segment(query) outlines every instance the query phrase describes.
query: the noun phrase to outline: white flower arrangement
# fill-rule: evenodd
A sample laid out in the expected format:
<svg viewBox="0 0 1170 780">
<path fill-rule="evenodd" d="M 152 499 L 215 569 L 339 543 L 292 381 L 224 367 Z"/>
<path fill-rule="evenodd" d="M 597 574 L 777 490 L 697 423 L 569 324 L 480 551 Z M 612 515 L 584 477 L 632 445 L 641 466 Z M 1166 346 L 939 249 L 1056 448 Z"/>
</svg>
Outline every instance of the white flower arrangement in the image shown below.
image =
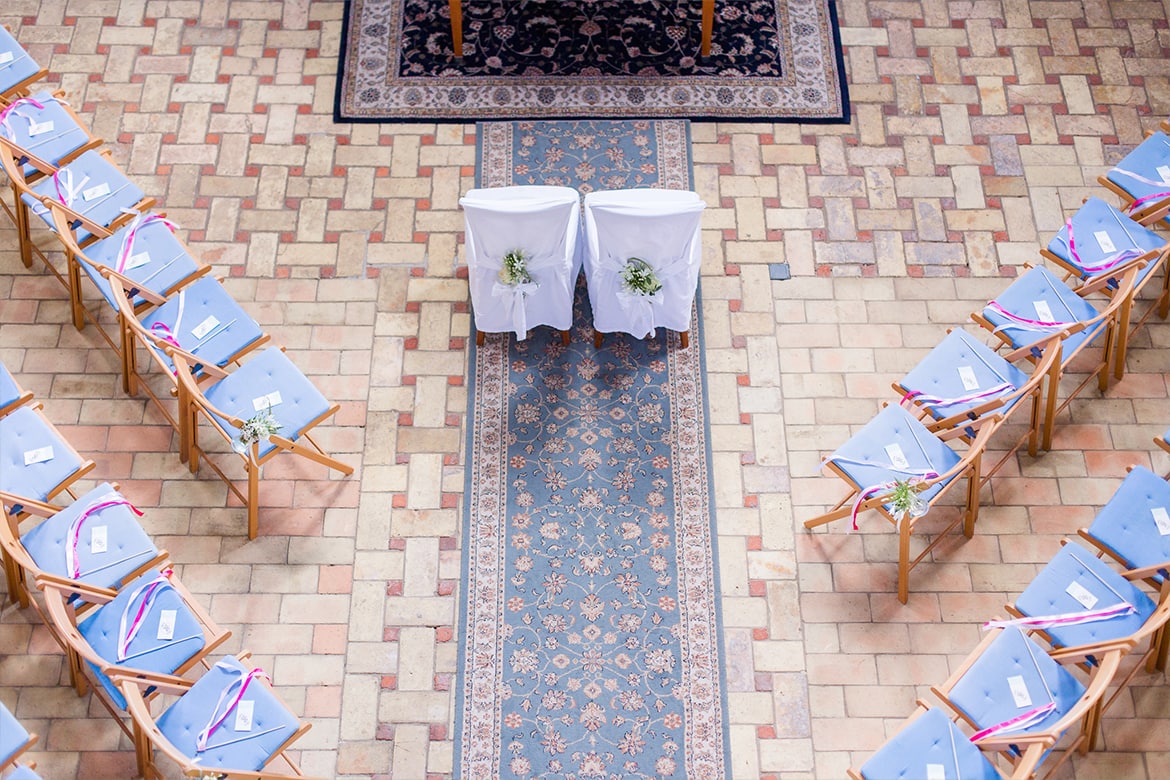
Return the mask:
<svg viewBox="0 0 1170 780">
<path fill-rule="evenodd" d="M 662 284 L 652 268 L 644 260 L 634 257 L 630 257 L 620 272 L 623 289 L 632 294 L 644 296 L 652 296 L 662 289 Z"/>
<path fill-rule="evenodd" d="M 889 496 L 893 512 L 898 518 L 913 517 L 922 517 L 930 508 L 914 485 L 921 480 L 913 479 L 906 480 L 896 480 Z"/>
<path fill-rule="evenodd" d="M 528 256 L 522 249 L 517 248 L 509 251 L 504 255 L 498 277 L 501 284 L 513 287 L 523 284 L 532 283 L 532 278 L 526 267 Z"/>
<path fill-rule="evenodd" d="M 237 437 L 233 442 L 233 448 L 238 452 L 244 452 L 253 444 L 262 440 L 266 440 L 272 435 L 278 432 L 282 427 L 273 416 L 270 407 L 266 407 L 255 415 L 244 420 Z"/>
</svg>

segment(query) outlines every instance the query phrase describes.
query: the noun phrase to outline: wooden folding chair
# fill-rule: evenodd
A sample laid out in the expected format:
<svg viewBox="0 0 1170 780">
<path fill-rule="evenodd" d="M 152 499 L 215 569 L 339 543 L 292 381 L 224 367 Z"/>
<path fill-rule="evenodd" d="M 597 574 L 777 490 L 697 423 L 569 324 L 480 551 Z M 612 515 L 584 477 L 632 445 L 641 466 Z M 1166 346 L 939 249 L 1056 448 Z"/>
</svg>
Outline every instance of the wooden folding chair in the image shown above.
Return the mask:
<svg viewBox="0 0 1170 780">
<path fill-rule="evenodd" d="M 39 65 L 20 44 L 7 26 L 0 26 L 0 102 L 6 103 L 27 94 L 33 84 L 47 77 L 49 71 Z"/>
</svg>

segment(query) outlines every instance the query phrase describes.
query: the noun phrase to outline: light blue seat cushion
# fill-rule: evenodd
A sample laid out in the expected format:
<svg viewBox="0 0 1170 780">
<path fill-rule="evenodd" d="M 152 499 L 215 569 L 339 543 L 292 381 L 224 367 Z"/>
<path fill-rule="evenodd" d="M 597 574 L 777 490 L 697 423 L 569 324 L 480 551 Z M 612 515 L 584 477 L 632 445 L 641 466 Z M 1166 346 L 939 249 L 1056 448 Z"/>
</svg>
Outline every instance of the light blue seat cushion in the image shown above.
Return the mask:
<svg viewBox="0 0 1170 780">
<path fill-rule="evenodd" d="M 861 767 L 860 771 L 865 780 L 922 780 L 929 776 L 927 766 L 932 765 L 942 766 L 944 780 L 1002 780 L 995 768 L 982 753 L 955 724 L 939 709 L 929 709 L 894 736 Z"/>
<path fill-rule="evenodd" d="M 0 26 L 0 60 L 6 60 L 0 63 L 0 92 L 6 92 L 21 83 L 37 74 L 42 69 L 18 42 L 8 30 Z"/>
<path fill-rule="evenodd" d="M 29 733 L 6 707 L 0 702 L 0 767 L 28 744 Z"/>
<path fill-rule="evenodd" d="M 1142 466 L 1135 466 L 1106 505 L 1100 511 L 1088 529 L 1089 534 L 1115 552 L 1129 568 L 1142 568 L 1170 561 L 1170 535 L 1163 535 L 1157 528 L 1154 511 L 1170 511 L 1170 483 Z M 1166 574 L 1159 574 L 1155 578 L 1159 583 Z"/>
<path fill-rule="evenodd" d="M 122 274 L 161 295 L 198 270 L 198 266 L 184 246 L 165 224 L 158 220 L 152 220 L 135 230 L 133 240 L 129 247 L 128 260 Z M 134 227 L 133 222 L 122 226 L 118 231 L 86 248 L 85 254 L 96 263 L 117 270 L 122 258 L 124 243 Z M 109 283 L 92 264 L 82 262 L 81 266 L 112 308 L 116 307 Z M 135 260 L 145 253 L 149 261 L 137 266 Z M 139 296 L 133 296 L 130 303 L 137 305 L 144 300 Z"/>
<path fill-rule="evenodd" d="M 124 613 L 128 630 L 136 613 L 142 607 L 148 591 L 136 592 L 160 575 L 156 572 L 150 571 L 123 587 L 116 598 L 93 611 L 78 627 L 81 634 L 95 651 L 111 665 L 166 674 L 172 674 L 205 646 L 201 624 L 176 590 L 167 584 L 158 586 L 146 612 L 140 629 L 128 645 L 126 659 L 120 662 L 117 657 L 119 632 Z M 119 708 L 125 709 L 125 701 L 120 691 L 98 667 L 90 663 L 96 678 Z M 171 639 L 158 639 L 158 631 L 162 612 L 175 610 L 174 628 Z"/>
<path fill-rule="evenodd" d="M 298 728 L 298 721 L 264 684 L 254 680 L 247 688 L 243 699 L 255 701 L 251 731 L 235 731 L 236 715 L 234 709 L 211 735 L 203 752 L 196 753 L 196 741 L 199 734 L 208 724 L 222 692 L 235 681 L 235 686 L 224 698 L 220 711 L 233 699 L 248 669 L 235 658 L 230 656 L 219 661 L 157 719 L 158 728 L 177 750 L 192 758 L 199 757 L 200 766 L 255 771 L 262 768 L 282 745 Z"/>
<path fill-rule="evenodd" d="M 1152 250 L 1159 250 L 1165 247 L 1167 241 L 1157 233 L 1139 224 L 1103 200 L 1093 197 L 1088 199 L 1072 218 L 1074 254 L 1070 245 L 1068 225 L 1062 228 L 1048 244 L 1048 250 L 1078 270 L 1082 280 L 1108 272 L 1110 268 Z M 1158 268 L 1158 263 L 1150 262 L 1139 273 L 1138 285 Z M 1102 245 L 1112 245 L 1113 249 L 1106 252 Z"/>
<path fill-rule="evenodd" d="M 81 582 L 105 588 L 115 588 L 130 574 L 157 555 L 157 549 L 140 525 L 130 507 L 120 504 L 103 508 L 90 514 L 82 524 L 77 549 Z M 122 498 L 109 483 L 102 483 L 59 512 L 24 533 L 21 538 L 22 544 L 41 569 L 57 576 L 74 579 L 67 565 L 66 550 L 73 521 L 92 507 L 109 500 Z M 107 551 L 98 553 L 92 551 L 92 528 L 106 526 Z"/>
<path fill-rule="evenodd" d="M 54 427 L 49 424 L 29 405 L 14 410 L 0 418 L 0 490 L 18 495 L 43 501 L 53 494 L 56 488 L 78 471 L 82 464 L 80 457 L 64 441 Z M 44 447 L 52 447 L 52 458 L 46 461 L 25 465 L 26 454 Z"/>
<path fill-rule="evenodd" d="M 1124 602 L 1134 606 L 1136 613 L 1075 625 L 1058 626 L 1046 629 L 1057 647 L 1078 647 L 1130 636 L 1140 629 L 1156 608 L 1156 604 L 1144 593 L 1090 552 L 1075 544 L 1067 544 L 1061 548 L 1051 561 L 1042 569 L 1016 601 L 1016 607 L 1025 615 L 1031 617 L 1052 616 L 1111 607 Z M 1096 600 L 1091 608 L 1070 594 L 1070 588 L 1074 594 L 1088 591 Z"/>
<path fill-rule="evenodd" d="M 330 410 L 329 402 L 279 348 L 270 347 L 205 391 L 208 402 L 225 413 L 245 420 L 256 415 L 258 399 L 275 391 L 280 392 L 280 403 L 270 407 L 272 415 L 281 427 L 277 435 L 294 440 L 315 420 Z M 276 446 L 266 439 L 259 442 L 259 454 L 262 458 Z M 216 417 L 218 422 L 234 438 L 239 432 L 224 419 Z"/>
<path fill-rule="evenodd" d="M 41 780 L 40 775 L 25 765 L 21 764 L 16 767 L 14 771 L 5 778 L 5 780 Z"/>
<path fill-rule="evenodd" d="M 899 382 L 904 388 L 938 398 L 949 400 L 988 390 L 1005 382 L 1013 388 L 999 395 L 1006 395 L 1027 383 L 1029 375 L 1014 366 L 974 337 L 962 330 L 953 330 Z M 986 399 L 946 404 L 923 402 L 925 406 L 936 419 L 964 413 L 999 396 L 993 396 Z M 960 367 L 969 367 L 978 384 L 970 390 L 963 384 Z M 995 410 L 999 413 L 1006 413 L 1020 401 L 1017 396 Z"/>
<path fill-rule="evenodd" d="M 144 198 L 144 192 L 104 156 L 96 150 L 88 150 L 62 168 L 54 176 L 47 176 L 32 185 L 30 189 L 38 195 L 66 203 L 97 225 L 108 226 L 124 214 L 124 209 L 132 209 Z M 53 219 L 47 207 L 27 193 L 22 198 L 29 207 L 53 228 Z M 104 194 L 93 194 L 88 200 L 84 194 L 105 184 L 110 190 Z M 92 236 L 85 229 L 77 229 L 77 238 L 82 244 Z M 70 199 L 67 189 L 71 178 L 74 196 Z"/>
<path fill-rule="evenodd" d="M 960 456 L 932 434 L 902 407 L 893 404 L 885 408 L 828 458 L 862 489 L 881 485 L 894 480 L 904 480 L 928 470 L 942 475 L 961 460 Z M 895 467 L 887 447 L 897 444 L 909 465 L 900 469 Z M 928 503 L 949 481 L 934 485 L 920 494 Z"/>
<path fill-rule="evenodd" d="M 207 363 L 223 366 L 236 354 L 262 337 L 263 333 L 260 327 L 213 277 L 203 277 L 170 297 L 164 304 L 143 317 L 142 324 L 149 330 L 157 324 L 165 326 L 182 347 Z M 207 323 L 210 316 L 218 322 L 198 338 L 192 331 Z M 164 353 L 162 357 L 167 367 L 173 367 L 172 361 Z M 181 306 L 182 316 L 176 327 Z"/>
<path fill-rule="evenodd" d="M 1060 720 L 1079 700 L 1085 689 L 1081 683 L 1014 626 L 1008 626 L 991 642 L 949 693 L 949 700 L 964 713 L 979 731 L 998 725 L 1051 702 L 1057 705 L 1041 719 L 1018 733 L 1041 731 Z M 1009 679 L 1017 676 L 1022 678 L 1031 703 L 1018 707 L 1012 694 Z"/>
<path fill-rule="evenodd" d="M 0 364 L 0 409 L 14 402 L 20 398 L 21 394 L 21 390 L 11 373 L 1 361 Z"/>
<path fill-rule="evenodd" d="M 1085 322 L 1100 314 L 1091 304 L 1079 296 L 1049 270 L 1041 266 L 1030 269 L 1017 279 L 994 300 L 1002 308 L 1020 318 L 1065 323 Z M 1025 346 L 1051 335 L 1052 331 L 1033 330 L 1011 320 L 989 307 L 984 309 L 983 316 L 1009 339 L 1013 347 Z M 1071 336 L 1062 343 L 1062 361 L 1067 362 L 1083 346 L 1105 331 L 1107 324 L 1105 319 Z M 1040 316 L 1035 305 L 1038 301 L 1046 302 L 1053 318 L 1049 320 Z"/>
<path fill-rule="evenodd" d="M 89 142 L 90 134 L 81 127 L 59 99 L 47 91 L 42 91 L 14 102 L 14 108 L 8 113 L 3 133 L 19 148 L 55 166 L 65 157 L 75 152 Z M 25 163 L 23 170 L 26 177 L 32 176 L 38 169 L 30 163 Z M 35 122 L 37 132 L 33 134 Z"/>
<path fill-rule="evenodd" d="M 1164 181 L 1157 168 L 1170 165 L 1170 138 L 1163 131 L 1157 131 L 1147 138 L 1127 155 L 1112 169 L 1107 173 L 1107 179 L 1132 196 L 1135 200 L 1153 195 L 1157 196 L 1170 197 L 1170 183 L 1160 183 Z M 1126 174 L 1126 172 L 1135 174 L 1155 183 L 1144 182 Z M 1160 198 L 1155 198 L 1142 205 L 1148 205 Z"/>
</svg>

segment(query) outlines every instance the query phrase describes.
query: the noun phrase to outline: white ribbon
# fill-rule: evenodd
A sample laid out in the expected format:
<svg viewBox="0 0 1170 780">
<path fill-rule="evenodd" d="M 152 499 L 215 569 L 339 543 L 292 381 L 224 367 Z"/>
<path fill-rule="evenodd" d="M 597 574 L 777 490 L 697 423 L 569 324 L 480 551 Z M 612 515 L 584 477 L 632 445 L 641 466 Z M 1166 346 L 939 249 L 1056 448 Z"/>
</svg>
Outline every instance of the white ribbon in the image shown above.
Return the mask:
<svg viewBox="0 0 1170 780">
<path fill-rule="evenodd" d="M 525 298 L 536 293 L 540 286 L 535 280 L 514 285 L 507 285 L 498 281 L 499 272 L 503 266 L 503 257 L 485 257 L 480 259 L 480 266 L 483 273 L 489 273 L 498 280 L 493 283 L 491 293 L 493 297 L 501 299 L 517 339 L 522 340 L 526 338 L 528 330 Z M 563 265 L 569 267 L 567 262 L 561 255 L 549 255 L 526 258 L 524 266 L 531 277 L 536 277 L 532 272 Z M 556 274 L 558 282 L 568 274 Z"/>
<path fill-rule="evenodd" d="M 620 275 L 627 263 L 627 259 L 607 255 L 601 259 L 601 265 L 605 270 L 618 276 L 618 288 L 616 296 L 623 310 L 629 318 L 631 332 L 637 335 L 646 336 L 654 334 L 656 317 L 654 306 L 662 307 L 665 303 L 665 292 L 667 280 L 686 272 L 690 264 L 688 257 L 676 257 L 659 267 L 656 260 L 643 259 L 663 286 L 656 293 L 649 295 L 629 292 L 620 282 Z"/>
</svg>

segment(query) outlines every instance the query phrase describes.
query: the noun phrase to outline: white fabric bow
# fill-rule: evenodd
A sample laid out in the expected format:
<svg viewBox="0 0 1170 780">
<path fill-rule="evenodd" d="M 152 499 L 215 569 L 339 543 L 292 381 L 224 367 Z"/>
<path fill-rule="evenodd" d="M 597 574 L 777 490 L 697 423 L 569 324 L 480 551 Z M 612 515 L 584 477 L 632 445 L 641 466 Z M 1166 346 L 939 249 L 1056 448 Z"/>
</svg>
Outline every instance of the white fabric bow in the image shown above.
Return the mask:
<svg viewBox="0 0 1170 780">
<path fill-rule="evenodd" d="M 620 280 L 621 273 L 627 263 L 626 259 L 620 259 L 608 254 L 601 261 L 603 268 L 618 277 L 618 288 L 616 294 L 620 305 L 629 318 L 631 332 L 645 336 L 654 334 L 656 317 L 654 307 L 661 307 L 665 302 L 665 292 L 668 280 L 685 272 L 689 266 L 688 257 L 676 257 L 659 268 L 655 260 L 643 259 L 652 270 L 662 285 L 658 291 L 650 295 L 645 295 L 628 291 Z"/>
<path fill-rule="evenodd" d="M 542 257 L 533 257 L 525 259 L 525 268 L 534 281 L 507 286 L 498 280 L 499 272 L 503 266 L 503 259 L 494 257 L 481 259 L 481 268 L 483 273 L 489 273 L 498 279 L 492 286 L 492 296 L 501 299 L 505 307 L 508 317 L 512 324 L 517 340 L 525 339 L 528 331 L 525 298 L 536 293 L 540 286 L 535 277 L 535 271 L 563 264 L 565 258 L 555 255 L 549 255 Z"/>
</svg>

